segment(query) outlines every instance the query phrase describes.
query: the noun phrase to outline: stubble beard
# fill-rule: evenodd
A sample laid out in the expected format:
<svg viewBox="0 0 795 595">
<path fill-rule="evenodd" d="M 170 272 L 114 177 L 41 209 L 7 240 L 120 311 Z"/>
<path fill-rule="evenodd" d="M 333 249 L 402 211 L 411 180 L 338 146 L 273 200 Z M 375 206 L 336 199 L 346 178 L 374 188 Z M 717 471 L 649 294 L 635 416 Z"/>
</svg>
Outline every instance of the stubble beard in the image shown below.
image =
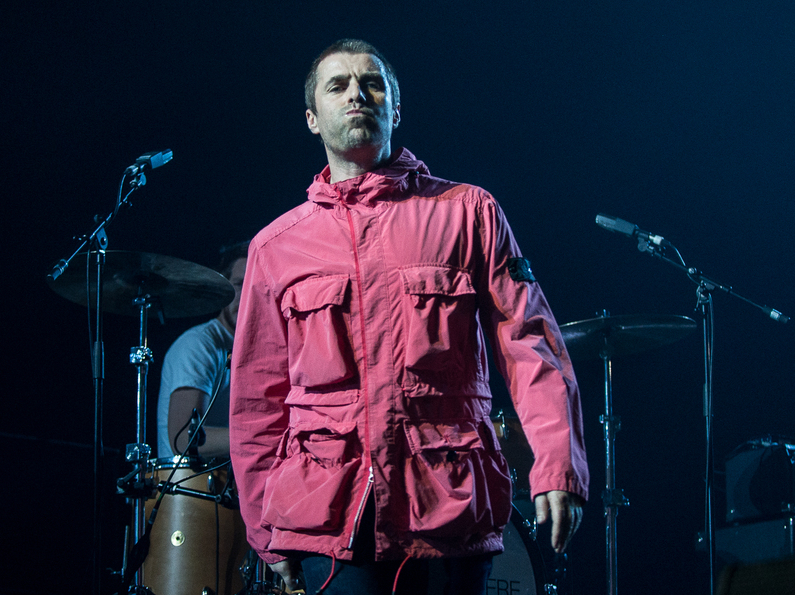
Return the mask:
<svg viewBox="0 0 795 595">
<path fill-rule="evenodd" d="M 371 147 L 375 148 L 389 142 L 388 133 L 384 131 L 377 121 L 372 120 L 365 115 L 353 117 L 348 121 L 343 121 L 329 136 L 328 140 L 324 139 L 324 144 L 335 153 L 342 154 Z"/>
</svg>

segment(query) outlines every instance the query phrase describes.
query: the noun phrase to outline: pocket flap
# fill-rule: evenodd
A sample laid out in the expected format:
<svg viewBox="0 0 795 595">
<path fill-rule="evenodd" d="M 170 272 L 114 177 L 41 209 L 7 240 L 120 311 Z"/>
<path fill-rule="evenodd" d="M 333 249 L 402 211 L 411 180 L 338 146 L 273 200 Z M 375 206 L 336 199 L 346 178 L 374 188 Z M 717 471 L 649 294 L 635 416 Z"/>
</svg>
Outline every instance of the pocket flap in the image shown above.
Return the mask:
<svg viewBox="0 0 795 595">
<path fill-rule="evenodd" d="M 293 387 L 285 399 L 285 405 L 310 406 L 341 406 L 353 404 L 359 399 L 359 389 L 319 391 L 320 390 L 307 391 L 301 387 Z"/>
<path fill-rule="evenodd" d="M 292 286 L 286 290 L 282 299 L 282 314 L 289 319 L 292 310 L 299 312 L 308 312 L 320 309 L 328 305 L 343 305 L 350 278 L 346 275 L 332 275 L 334 276 L 315 277 L 304 280 Z"/>
<path fill-rule="evenodd" d="M 422 265 L 402 268 L 400 272 L 404 287 L 404 293 L 412 295 L 446 295 L 453 296 L 471 294 L 475 293 L 470 275 L 466 270 L 451 267 Z"/>
<path fill-rule="evenodd" d="M 415 423 L 404 421 L 404 425 L 408 441 L 413 454 L 418 454 L 425 450 L 448 450 L 463 451 L 483 448 L 483 444 L 477 428 L 477 422 L 462 420 L 448 423 L 424 422 Z"/>
</svg>

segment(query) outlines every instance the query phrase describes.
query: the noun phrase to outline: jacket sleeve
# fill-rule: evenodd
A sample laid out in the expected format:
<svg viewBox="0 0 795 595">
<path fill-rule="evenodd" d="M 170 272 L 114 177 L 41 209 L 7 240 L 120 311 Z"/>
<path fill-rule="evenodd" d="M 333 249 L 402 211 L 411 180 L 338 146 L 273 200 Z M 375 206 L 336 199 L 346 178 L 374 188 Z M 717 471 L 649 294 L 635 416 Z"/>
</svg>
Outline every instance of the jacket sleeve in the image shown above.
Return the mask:
<svg viewBox="0 0 795 595">
<path fill-rule="evenodd" d="M 232 358 L 232 369 L 230 389 L 230 452 L 239 494 L 241 513 L 246 525 L 249 543 L 266 562 L 272 563 L 284 558 L 267 552 L 271 537 L 270 527 L 261 525 L 263 494 L 269 473 L 277 459 L 278 445 L 287 427 L 288 415 L 284 402 L 290 387 L 288 370 L 285 323 L 268 281 L 265 257 L 254 241 L 251 245 L 238 314 Z"/>
<path fill-rule="evenodd" d="M 523 273 L 520 266 L 515 268 L 512 276 L 509 266 L 522 256 L 503 213 L 496 202 L 489 195 L 483 202 L 481 226 L 484 260 L 479 276 L 481 306 L 485 331 L 492 345 L 497 367 L 505 379 L 518 415 L 534 455 L 534 462 L 530 474 L 531 497 L 553 490 L 572 492 L 587 498 L 589 479 L 585 450 L 580 395 L 574 372 L 559 329 L 541 290 L 528 269 Z"/>
</svg>

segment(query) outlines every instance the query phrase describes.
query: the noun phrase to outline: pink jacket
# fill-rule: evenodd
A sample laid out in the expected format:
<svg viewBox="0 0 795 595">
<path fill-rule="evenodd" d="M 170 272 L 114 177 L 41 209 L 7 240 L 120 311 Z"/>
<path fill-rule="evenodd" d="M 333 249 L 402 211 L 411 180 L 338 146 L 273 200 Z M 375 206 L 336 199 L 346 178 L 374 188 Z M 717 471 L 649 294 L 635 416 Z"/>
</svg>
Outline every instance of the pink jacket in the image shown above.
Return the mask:
<svg viewBox="0 0 795 595">
<path fill-rule="evenodd" d="M 425 165 L 404 148 L 387 167 L 337 184 L 328 184 L 328 168 L 309 186 L 309 201 L 283 215 L 260 232 L 251 243 L 233 350 L 230 431 L 232 460 L 250 544 L 269 562 L 280 559 L 278 553 L 294 549 L 350 559 L 362 509 L 371 490 L 376 502 L 376 546 L 378 559 L 469 555 L 502 549 L 502 530 L 510 516 L 511 479 L 489 416 L 491 405 L 484 335 L 489 339 L 536 458 L 530 476 L 532 494 L 562 489 L 587 497 L 588 476 L 582 432 L 581 408 L 576 380 L 557 325 L 529 269 L 509 272 L 510 262 L 522 257 L 499 205 L 484 189 L 431 177 Z"/>
</svg>

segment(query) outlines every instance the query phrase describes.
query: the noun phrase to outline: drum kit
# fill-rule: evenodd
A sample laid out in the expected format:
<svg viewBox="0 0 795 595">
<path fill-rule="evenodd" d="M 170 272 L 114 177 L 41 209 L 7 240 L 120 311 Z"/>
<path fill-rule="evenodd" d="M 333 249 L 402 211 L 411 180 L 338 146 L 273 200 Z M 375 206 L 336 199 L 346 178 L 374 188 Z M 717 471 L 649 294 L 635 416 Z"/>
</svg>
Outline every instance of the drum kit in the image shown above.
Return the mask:
<svg viewBox="0 0 795 595">
<path fill-rule="evenodd" d="M 147 319 L 152 316 L 175 318 L 207 315 L 223 308 L 234 297 L 234 289 L 222 275 L 203 266 L 172 257 L 138 252 L 104 251 L 105 278 L 102 286 L 105 312 L 139 317 L 139 345 L 131 349 L 130 361 L 139 370 L 137 442 L 127 446 L 126 458 L 136 468 L 118 481 L 119 489 L 133 504 L 133 530 L 135 543 L 146 547 L 133 548 L 121 574 L 133 582 L 129 592 L 159 595 L 190 595 L 283 592 L 262 566 L 256 567 L 245 540 L 245 530 L 237 507 L 232 474 L 228 461 L 214 467 L 192 458 L 163 461 L 150 459 L 150 449 L 146 442 L 146 375 L 151 358 L 147 338 Z M 609 581 L 616 573 L 616 517 L 618 508 L 630 503 L 615 485 L 614 442 L 619 423 L 612 410 L 612 358 L 660 347 L 680 339 L 695 329 L 696 323 L 688 317 L 659 315 L 612 316 L 606 311 L 596 318 L 561 325 L 561 331 L 572 360 L 602 358 L 605 376 L 605 413 L 600 419 L 604 429 L 606 484 L 603 496 L 606 522 L 606 546 Z M 496 591 L 530 595 L 558 592 L 555 577 L 564 574 L 564 569 L 549 570 L 537 542 L 535 520 L 527 482 L 533 455 L 517 419 L 498 413 L 493 422 L 512 472 L 515 495 L 512 518 L 504 533 L 505 553 L 495 558 L 489 587 Z M 87 282 L 85 270 L 73 266 L 49 284 L 56 293 L 77 304 L 89 307 L 97 282 Z M 154 508 L 161 509 L 154 524 Z M 97 254 L 84 254 L 89 260 Z"/>
<path fill-rule="evenodd" d="M 206 267 L 173 257 L 146 253 L 109 250 L 76 254 L 90 263 L 100 255 L 103 260 L 104 274 L 101 286 L 104 312 L 139 317 L 139 345 L 131 348 L 130 363 L 138 367 L 137 400 L 137 442 L 126 446 L 126 460 L 134 466 L 133 471 L 117 481 L 117 491 L 131 502 L 133 509 L 132 527 L 134 547 L 127 548 L 121 575 L 124 592 L 160 595 L 225 595 L 284 592 L 267 579 L 274 577 L 260 565 L 254 564 L 246 539 L 244 526 L 239 511 L 231 468 L 227 460 L 215 465 L 193 457 L 177 457 L 167 460 L 150 459 L 151 448 L 146 444 L 146 377 L 152 356 L 147 337 L 147 320 L 154 315 L 162 319 L 209 315 L 224 308 L 234 297 L 234 289 L 222 275 Z M 97 282 L 81 267 L 65 267 L 58 275 L 49 279 L 50 287 L 61 296 L 77 304 L 93 307 L 92 297 L 97 294 Z"/>
</svg>

